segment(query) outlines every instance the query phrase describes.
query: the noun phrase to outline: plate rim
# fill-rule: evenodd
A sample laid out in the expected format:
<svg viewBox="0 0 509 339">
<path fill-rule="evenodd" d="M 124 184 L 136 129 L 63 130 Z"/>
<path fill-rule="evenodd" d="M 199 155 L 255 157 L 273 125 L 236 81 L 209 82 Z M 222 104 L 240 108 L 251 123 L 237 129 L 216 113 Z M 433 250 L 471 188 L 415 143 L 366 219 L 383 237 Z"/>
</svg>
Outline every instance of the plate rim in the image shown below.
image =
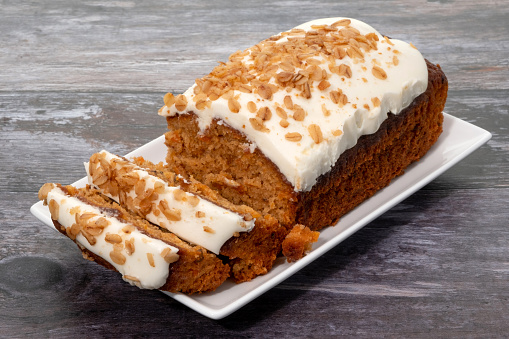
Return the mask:
<svg viewBox="0 0 509 339">
<path fill-rule="evenodd" d="M 460 151 L 439 165 L 430 172 L 416 180 L 412 185 L 353 223 L 345 229 L 315 248 L 305 257 L 294 263 L 281 263 L 286 266 L 282 272 L 258 277 L 251 281 L 236 286 L 255 284 L 255 287 L 235 300 L 224 305 L 216 307 L 210 306 L 199 300 L 201 296 L 215 294 L 210 292 L 199 295 L 187 295 L 180 293 L 162 292 L 197 312 L 211 319 L 219 320 L 231 314 L 290 277 L 317 259 L 388 210 L 398 204 L 465 158 L 493 137 L 491 133 L 475 125 L 448 114 L 444 112 L 444 132 L 451 132 L 455 124 L 470 130 L 477 137 L 465 139 Z M 56 230 L 53 225 L 47 210 L 40 201 L 30 206 L 30 212 L 38 219 L 48 226 Z M 150 149 L 164 141 L 164 134 L 160 136 L 124 156 L 129 157 L 139 155 L 144 151 Z M 362 203 L 353 210 L 355 210 L 366 204 L 376 196 L 383 195 L 384 188 Z M 419 166 L 420 160 L 410 166 L 402 175 L 397 178 L 408 176 L 411 172 L 411 168 Z M 434 144 L 429 152 L 421 159 L 432 157 L 436 147 Z M 85 185 L 86 177 L 76 180 L 72 185 Z M 442 134 L 439 139 L 442 143 L 445 138 L 451 138 L 451 136 Z M 344 217 L 336 225 L 327 228 L 338 227 Z"/>
</svg>

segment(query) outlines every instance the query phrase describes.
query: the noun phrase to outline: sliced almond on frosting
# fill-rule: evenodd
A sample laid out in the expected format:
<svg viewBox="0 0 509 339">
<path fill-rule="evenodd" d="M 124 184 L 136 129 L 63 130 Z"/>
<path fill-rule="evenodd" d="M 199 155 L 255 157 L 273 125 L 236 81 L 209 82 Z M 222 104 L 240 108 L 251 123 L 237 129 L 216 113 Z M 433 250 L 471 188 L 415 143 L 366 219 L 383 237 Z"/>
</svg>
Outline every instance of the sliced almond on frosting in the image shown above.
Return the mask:
<svg viewBox="0 0 509 339">
<path fill-rule="evenodd" d="M 296 132 L 290 132 L 285 135 L 285 139 L 289 141 L 296 142 L 300 141 L 302 139 L 302 135 L 300 133 Z"/>
</svg>

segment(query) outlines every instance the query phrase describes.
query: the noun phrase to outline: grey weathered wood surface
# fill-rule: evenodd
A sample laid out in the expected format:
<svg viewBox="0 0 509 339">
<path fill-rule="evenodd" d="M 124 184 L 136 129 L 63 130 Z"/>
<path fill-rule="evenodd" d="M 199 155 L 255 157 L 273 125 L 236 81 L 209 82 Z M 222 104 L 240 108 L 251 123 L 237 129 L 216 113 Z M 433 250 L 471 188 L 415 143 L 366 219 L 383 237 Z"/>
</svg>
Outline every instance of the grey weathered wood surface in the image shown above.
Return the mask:
<svg viewBox="0 0 509 339">
<path fill-rule="evenodd" d="M 509 336 L 509 103 L 509 2 L 473 0 L 459 1 L 255 1 L 98 1 L 0 1 L 0 337 L 13 338 L 40 337 L 257 337 L 331 337 L 336 335 L 370 337 L 505 337 Z M 70 183 L 83 176 L 82 162 L 92 153 L 104 148 L 124 154 L 164 133 L 166 125 L 156 113 L 165 91 L 182 92 L 221 59 L 266 37 L 309 20 L 329 16 L 350 16 L 366 21 L 387 35 L 413 42 L 429 60 L 440 64 L 448 75 L 450 86 L 446 112 L 491 131 L 493 138 L 479 150 L 309 266 L 227 318 L 219 321 L 210 320 L 156 291 L 142 291 L 124 284 L 117 274 L 83 260 L 73 244 L 34 218 L 29 212 L 30 205 L 37 201 L 37 189 L 46 182 Z"/>
</svg>

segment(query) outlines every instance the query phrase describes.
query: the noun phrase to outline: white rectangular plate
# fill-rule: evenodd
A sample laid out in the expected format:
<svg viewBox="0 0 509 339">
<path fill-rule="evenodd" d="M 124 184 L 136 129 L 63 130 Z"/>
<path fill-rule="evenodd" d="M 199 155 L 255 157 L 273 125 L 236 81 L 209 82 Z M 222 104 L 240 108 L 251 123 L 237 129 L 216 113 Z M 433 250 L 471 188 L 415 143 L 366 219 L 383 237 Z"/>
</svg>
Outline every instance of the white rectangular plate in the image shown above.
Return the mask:
<svg viewBox="0 0 509 339">
<path fill-rule="evenodd" d="M 164 292 L 176 300 L 196 311 L 212 319 L 221 319 L 232 313 L 289 277 L 319 257 L 370 222 L 412 194 L 450 168 L 492 138 L 490 133 L 476 126 L 444 113 L 445 118 L 443 126 L 444 130 L 438 141 L 422 159 L 408 168 L 404 174 L 394 179 L 388 187 L 384 188 L 343 217 L 335 226 L 322 230 L 318 242 L 314 244 L 313 249 L 306 257 L 294 263 L 287 263 L 283 258 L 279 258 L 270 272 L 264 276 L 260 276 L 249 282 L 238 284 L 227 281 L 215 291 L 198 295 L 190 295 L 178 294 Z M 125 156 L 127 157 L 140 156 L 153 162 L 165 161 L 166 149 L 163 135 Z M 39 202 L 30 207 L 32 214 L 49 226 L 54 227 L 47 208 Z M 79 187 L 86 185 L 86 177 L 72 184 Z"/>
</svg>

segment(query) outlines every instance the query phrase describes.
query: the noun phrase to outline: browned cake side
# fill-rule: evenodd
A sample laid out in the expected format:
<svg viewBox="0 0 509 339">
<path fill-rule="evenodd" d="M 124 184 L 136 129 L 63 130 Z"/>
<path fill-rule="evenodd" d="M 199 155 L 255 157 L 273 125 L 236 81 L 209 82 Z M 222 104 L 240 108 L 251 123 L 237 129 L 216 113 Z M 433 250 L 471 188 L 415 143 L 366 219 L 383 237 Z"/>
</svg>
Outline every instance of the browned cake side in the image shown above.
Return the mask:
<svg viewBox="0 0 509 339">
<path fill-rule="evenodd" d="M 247 146 L 249 143 L 243 134 L 224 124 L 219 124 L 215 120 L 203 133 L 199 133 L 195 115 L 191 112 L 167 118 L 169 132 L 165 133 L 168 149 L 167 162 L 172 170 L 185 176 L 192 176 L 217 190 L 225 198 L 237 204 L 245 204 L 265 214 L 271 214 L 289 229 L 296 223 L 304 224 L 315 230 L 335 224 L 339 218 L 383 187 L 387 185 L 409 165 L 424 155 L 438 138 L 442 130 L 443 117 L 442 113 L 447 94 L 447 79 L 440 68 L 428 62 L 428 89 L 398 115 L 390 114 L 377 132 L 360 138 L 356 146 L 342 154 L 330 172 L 320 177 L 316 185 L 308 192 L 296 192 L 271 161 L 257 149 L 252 154 Z"/>
<path fill-rule="evenodd" d="M 100 194 L 97 190 L 90 188 L 85 188 L 77 189 L 71 186 L 66 186 L 61 188 L 72 196 L 104 210 L 114 210 L 110 214 L 114 215 L 121 220 L 130 223 L 149 236 L 153 238 L 162 240 L 170 245 L 178 248 L 179 259 L 175 262 L 170 264 L 169 275 L 166 282 L 160 289 L 171 292 L 181 292 L 190 294 L 215 290 L 219 286 L 228 278 L 230 269 L 228 265 L 223 264 L 221 260 L 211 253 L 199 246 L 193 246 L 183 241 L 173 234 L 165 231 L 149 223 L 145 220 L 137 216 L 131 214 L 113 201 Z M 105 267 L 116 271 L 114 267 L 105 260 L 91 252 L 82 246 L 78 245 L 85 259 L 92 260 Z M 69 235 L 65 228 L 53 219 L 54 226 L 63 234 L 69 237 Z"/>
<path fill-rule="evenodd" d="M 390 114 L 375 134 L 362 136 L 354 147 L 343 153 L 330 172 L 320 177 L 311 191 L 303 193 L 299 200 L 297 214 L 297 222 L 308 226 L 313 229 L 319 229 L 328 225 L 333 225 L 345 214 L 362 202 L 390 183 L 392 179 L 401 174 L 412 163 L 420 159 L 431 147 L 437 140 L 442 131 L 443 116 L 442 112 L 446 101 L 448 82 L 440 67 L 427 62 L 428 68 L 428 87 L 426 91 L 414 100 L 412 104 L 397 115 Z"/>
</svg>

